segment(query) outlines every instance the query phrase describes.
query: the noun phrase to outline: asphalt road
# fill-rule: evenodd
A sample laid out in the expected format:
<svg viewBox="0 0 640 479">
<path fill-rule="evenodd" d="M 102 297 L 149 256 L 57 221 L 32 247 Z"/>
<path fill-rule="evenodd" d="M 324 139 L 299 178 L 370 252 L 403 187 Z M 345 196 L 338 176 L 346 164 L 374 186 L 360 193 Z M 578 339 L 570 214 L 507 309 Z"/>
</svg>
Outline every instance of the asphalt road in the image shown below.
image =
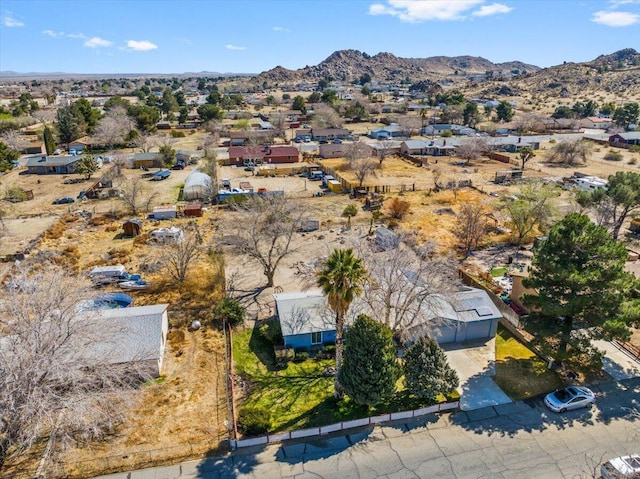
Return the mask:
<svg viewBox="0 0 640 479">
<path fill-rule="evenodd" d="M 566 479 L 598 477 L 599 464 L 607 459 L 640 451 L 640 379 L 636 378 L 622 383 L 611 382 L 594 387 L 599 402 L 593 409 L 573 411 L 561 415 L 552 413 L 545 408 L 540 398 L 465 412 L 428 417 L 418 421 L 397 423 L 362 429 L 345 436 L 333 436 L 305 442 L 275 445 L 257 449 L 237 451 L 228 456 L 184 463 L 178 465 L 107 476 L 111 479 L 272 478 L 439 478 Z"/>
</svg>

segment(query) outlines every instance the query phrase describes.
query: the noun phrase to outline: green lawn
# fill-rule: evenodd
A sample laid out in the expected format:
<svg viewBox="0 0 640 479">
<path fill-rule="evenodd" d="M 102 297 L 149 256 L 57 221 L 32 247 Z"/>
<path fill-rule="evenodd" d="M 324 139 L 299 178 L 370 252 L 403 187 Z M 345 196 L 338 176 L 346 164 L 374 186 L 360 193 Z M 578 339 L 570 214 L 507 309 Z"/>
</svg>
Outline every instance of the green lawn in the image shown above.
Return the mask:
<svg viewBox="0 0 640 479">
<path fill-rule="evenodd" d="M 273 432 L 326 425 L 342 421 L 393 412 L 414 409 L 427 406 L 416 401 L 401 390 L 395 394 L 393 398 L 371 409 L 354 403 L 348 399 L 337 401 L 333 398 L 334 388 L 333 384 L 334 378 L 322 376 L 324 368 L 336 365 L 334 360 L 320 360 L 310 359 L 300 363 L 288 362 L 286 368 L 278 368 L 271 343 L 262 330 L 253 328 L 233 333 L 233 352 L 236 374 L 241 376 L 245 382 L 247 394 L 241 406 L 266 408 L 271 412 Z M 460 396 L 455 392 L 448 400 L 457 400 Z M 401 385 L 403 381 L 399 380 L 397 384 Z"/>
<path fill-rule="evenodd" d="M 523 399 L 552 391 L 565 385 L 555 371 L 548 371 L 546 362 L 529 349 L 504 328 L 499 325 L 496 337 L 496 374 L 495 381 L 505 393 L 515 400 Z"/>
<path fill-rule="evenodd" d="M 494 277 L 502 277 L 508 270 L 508 268 L 503 266 L 501 267 L 494 267 L 491 271 L 491 276 Z"/>
</svg>

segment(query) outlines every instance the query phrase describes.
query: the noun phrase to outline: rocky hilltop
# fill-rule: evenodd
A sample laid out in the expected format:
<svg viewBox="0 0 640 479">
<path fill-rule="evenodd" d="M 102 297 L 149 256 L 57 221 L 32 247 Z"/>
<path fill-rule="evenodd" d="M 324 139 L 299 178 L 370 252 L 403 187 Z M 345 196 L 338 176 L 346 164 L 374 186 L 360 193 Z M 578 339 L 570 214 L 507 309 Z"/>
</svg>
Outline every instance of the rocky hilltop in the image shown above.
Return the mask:
<svg viewBox="0 0 640 479">
<path fill-rule="evenodd" d="M 290 70 L 279 66 L 256 76 L 258 81 L 276 82 L 317 81 L 323 78 L 331 78 L 344 81 L 351 81 L 359 79 L 363 75 L 367 74 L 373 79 L 380 81 L 397 81 L 409 79 L 413 82 L 423 80 L 433 80 L 446 76 L 458 76 L 462 78 L 471 75 L 478 75 L 490 72 L 495 76 L 509 76 L 512 72 L 523 73 L 531 73 L 539 71 L 539 67 L 516 61 L 496 64 L 484 58 L 468 56 L 451 57 L 441 56 L 425 58 L 402 58 L 386 52 L 381 53 L 371 56 L 366 53 L 355 50 L 341 50 L 333 53 L 318 65 L 305 67 L 297 70 Z"/>
</svg>

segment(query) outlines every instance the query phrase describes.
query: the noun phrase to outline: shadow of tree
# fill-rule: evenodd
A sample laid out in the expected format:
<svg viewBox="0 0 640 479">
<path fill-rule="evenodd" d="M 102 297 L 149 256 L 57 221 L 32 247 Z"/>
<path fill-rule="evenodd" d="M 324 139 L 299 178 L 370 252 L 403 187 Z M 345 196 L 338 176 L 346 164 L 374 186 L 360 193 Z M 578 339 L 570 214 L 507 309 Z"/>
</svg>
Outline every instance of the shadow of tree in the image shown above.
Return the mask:
<svg viewBox="0 0 640 479">
<path fill-rule="evenodd" d="M 253 328 L 249 343 L 249 348 L 258 358 L 261 363 L 270 371 L 274 371 L 277 369 L 277 365 L 274 348 L 272 343 L 263 333 L 258 323 L 256 323 Z"/>
</svg>

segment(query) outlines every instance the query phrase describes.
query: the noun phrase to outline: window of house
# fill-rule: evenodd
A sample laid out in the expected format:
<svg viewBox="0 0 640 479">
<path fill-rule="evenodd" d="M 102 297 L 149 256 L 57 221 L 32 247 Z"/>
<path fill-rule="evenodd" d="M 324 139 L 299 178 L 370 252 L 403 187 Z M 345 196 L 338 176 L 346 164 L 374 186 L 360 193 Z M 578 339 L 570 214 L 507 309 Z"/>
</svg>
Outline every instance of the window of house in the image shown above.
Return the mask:
<svg viewBox="0 0 640 479">
<path fill-rule="evenodd" d="M 311 335 L 311 343 L 314 344 L 320 344 L 322 341 L 322 332 L 312 332 Z"/>
</svg>

